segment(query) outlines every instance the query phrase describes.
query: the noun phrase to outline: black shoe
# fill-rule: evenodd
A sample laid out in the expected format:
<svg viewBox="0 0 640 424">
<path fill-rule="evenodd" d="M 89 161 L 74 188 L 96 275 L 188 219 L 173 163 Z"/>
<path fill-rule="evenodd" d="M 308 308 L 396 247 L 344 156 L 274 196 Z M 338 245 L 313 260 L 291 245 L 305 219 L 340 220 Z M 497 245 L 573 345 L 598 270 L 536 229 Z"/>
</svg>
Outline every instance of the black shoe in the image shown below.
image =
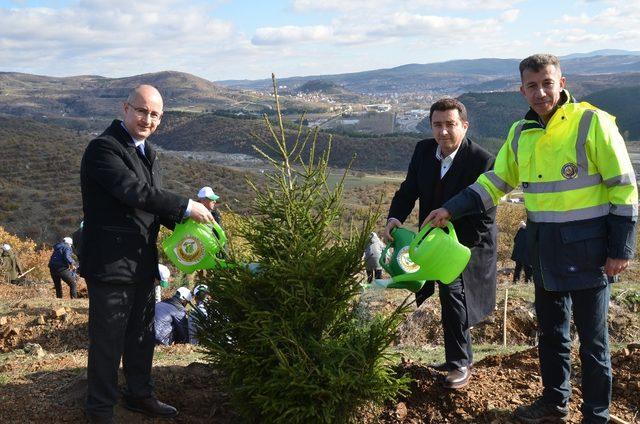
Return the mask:
<svg viewBox="0 0 640 424">
<path fill-rule="evenodd" d="M 443 363 L 433 363 L 428 365 L 429 368 L 439 371 L 449 371 L 456 367 L 451 365 L 446 362 L 441 362 Z M 473 367 L 473 361 L 466 366 L 470 369 L 474 368 Z"/>
<path fill-rule="evenodd" d="M 439 363 L 433 363 L 428 365 L 428 367 L 438 371 L 449 371 L 452 367 L 446 362 L 443 362 Z"/>
<path fill-rule="evenodd" d="M 151 417 L 157 417 L 170 418 L 178 415 L 177 409 L 169 405 L 159 401 L 158 399 L 153 396 L 141 399 L 134 399 L 129 397 L 125 397 L 124 407 L 129 410 L 141 413 Z"/>
<path fill-rule="evenodd" d="M 458 389 L 464 387 L 468 384 L 471 377 L 471 373 L 468 367 L 461 367 L 450 370 L 444 380 L 443 387 L 450 389 Z"/>
<path fill-rule="evenodd" d="M 514 417 L 520 421 L 527 424 L 550 423 L 563 423 L 567 422 L 569 414 L 569 410 L 568 406 L 561 406 L 544 401 L 541 397 L 530 405 L 517 407 L 514 413 Z"/>
<path fill-rule="evenodd" d="M 114 418 L 112 417 L 106 417 L 88 413 L 86 414 L 87 418 L 87 422 L 90 424 L 115 424 Z"/>
</svg>

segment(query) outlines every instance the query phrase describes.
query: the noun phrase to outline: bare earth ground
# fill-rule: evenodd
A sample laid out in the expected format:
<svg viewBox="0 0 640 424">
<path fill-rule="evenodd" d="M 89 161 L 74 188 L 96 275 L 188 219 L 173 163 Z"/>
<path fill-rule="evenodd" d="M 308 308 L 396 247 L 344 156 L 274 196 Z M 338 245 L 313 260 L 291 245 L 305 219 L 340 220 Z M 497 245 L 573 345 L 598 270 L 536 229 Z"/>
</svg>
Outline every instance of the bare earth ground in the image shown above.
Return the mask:
<svg viewBox="0 0 640 424">
<path fill-rule="evenodd" d="M 82 404 L 86 389 L 86 375 L 88 302 L 86 298 L 86 287 L 80 286 L 81 300 L 55 299 L 52 284 L 39 284 L 25 287 L 0 283 L 0 423 L 84 422 Z M 444 373 L 431 370 L 407 354 L 397 369 L 415 379 L 409 395 L 387 405 L 382 411 L 362 413 L 362 422 L 402 423 L 512 423 L 511 412 L 518 404 L 530 402 L 539 394 L 541 387 L 535 348 L 525 348 L 521 351 L 508 355 L 486 357 L 475 363 L 471 385 L 458 391 L 445 391 L 439 387 Z M 154 376 L 158 397 L 176 406 L 180 411 L 175 423 L 235 423 L 240 421 L 228 404 L 228 399 L 220 387 L 220 377 L 214 369 L 205 363 L 202 353 L 189 344 L 157 348 L 154 360 Z M 611 340 L 624 347 L 613 353 L 614 383 L 612 413 L 627 422 L 640 424 L 640 317 L 637 310 L 611 302 Z M 396 348 L 399 352 L 441 343 L 437 297 L 411 313 L 401 329 Z M 510 345 L 534 345 L 536 336 L 535 323 L 531 302 L 523 298 L 509 298 L 509 314 L 507 324 Z M 502 344 L 502 304 L 499 296 L 496 311 L 490 319 L 472 330 L 474 342 Z M 580 394 L 579 382 L 580 374 L 579 361 L 575 358 L 573 370 L 572 424 L 580 422 L 579 404 Z M 368 309 L 383 310 L 397 305 L 398 292 L 393 296 L 390 292 L 375 294 L 369 302 Z M 115 411 L 118 422 L 148 423 L 155 422 L 118 406 Z"/>
</svg>

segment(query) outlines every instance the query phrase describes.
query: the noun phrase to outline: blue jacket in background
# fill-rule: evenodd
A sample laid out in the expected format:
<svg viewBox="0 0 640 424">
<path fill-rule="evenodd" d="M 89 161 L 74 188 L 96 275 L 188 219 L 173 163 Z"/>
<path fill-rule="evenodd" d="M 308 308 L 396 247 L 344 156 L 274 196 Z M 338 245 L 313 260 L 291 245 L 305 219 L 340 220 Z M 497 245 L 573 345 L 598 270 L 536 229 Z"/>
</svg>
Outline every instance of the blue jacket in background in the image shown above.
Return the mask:
<svg viewBox="0 0 640 424">
<path fill-rule="evenodd" d="M 70 266 L 75 267 L 78 266 L 72 256 L 72 250 L 71 246 L 64 242 L 59 242 L 54 246 L 52 255 L 49 262 L 49 267 L 56 270 L 63 269 L 68 269 Z"/>
<path fill-rule="evenodd" d="M 187 312 L 185 308 L 181 303 L 178 297 L 175 296 L 171 298 L 155 304 L 155 336 L 157 344 L 170 345 L 174 343 L 186 343 L 189 341 Z"/>
</svg>

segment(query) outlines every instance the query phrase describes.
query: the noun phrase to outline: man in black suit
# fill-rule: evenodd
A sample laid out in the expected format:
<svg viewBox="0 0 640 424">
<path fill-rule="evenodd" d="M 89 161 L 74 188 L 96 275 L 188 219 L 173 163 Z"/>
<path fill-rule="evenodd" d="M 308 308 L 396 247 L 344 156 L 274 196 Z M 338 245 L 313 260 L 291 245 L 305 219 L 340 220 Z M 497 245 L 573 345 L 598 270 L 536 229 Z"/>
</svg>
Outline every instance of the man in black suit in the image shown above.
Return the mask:
<svg viewBox="0 0 640 424">
<path fill-rule="evenodd" d="M 213 218 L 205 206 L 186 197 L 162 189 L 161 172 L 154 148 L 146 139 L 155 131 L 162 117 L 163 103 L 160 93 L 153 86 L 141 85 L 132 91 L 123 106 L 124 121 L 116 120 L 98 137 L 90 142 L 84 153 L 81 165 L 81 182 L 84 216 L 81 274 L 87 281 L 89 296 L 89 336 L 88 387 L 86 410 L 90 422 L 113 422 L 113 407 L 118 399 L 117 373 L 121 358 L 126 382 L 124 397 L 126 408 L 152 416 L 171 417 L 177 414 L 176 409 L 157 400 L 153 394 L 151 371 L 154 347 L 154 282 L 158 275 L 158 256 L 156 244 L 160 223 L 172 229 L 176 223 L 188 216 L 199 222 L 212 222 Z"/>
<path fill-rule="evenodd" d="M 418 142 L 412 157 L 405 180 L 395 194 L 391 204 L 384 236 L 388 240 L 392 239 L 390 232 L 395 227 L 401 225 L 411 212 L 417 199 L 419 199 L 419 222 L 423 224 L 426 214 L 477 180 L 478 176 L 493 167 L 494 157 L 486 151 L 466 137 L 468 126 L 466 107 L 456 99 L 446 98 L 433 103 L 430 110 L 430 121 L 434 137 Z M 438 289 L 442 312 L 446 362 L 436 367 L 448 371 L 444 384 L 446 388 L 457 389 L 468 385 L 473 357 L 469 328 L 484 319 L 495 308 L 496 274 L 496 247 L 495 208 L 486 215 L 474 215 L 456 220 L 453 224 L 460 242 L 471 249 L 471 260 L 458 279 L 448 285 L 438 282 Z M 416 296 L 416 302 L 418 306 L 434 292 L 435 282 L 427 282 Z"/>
</svg>

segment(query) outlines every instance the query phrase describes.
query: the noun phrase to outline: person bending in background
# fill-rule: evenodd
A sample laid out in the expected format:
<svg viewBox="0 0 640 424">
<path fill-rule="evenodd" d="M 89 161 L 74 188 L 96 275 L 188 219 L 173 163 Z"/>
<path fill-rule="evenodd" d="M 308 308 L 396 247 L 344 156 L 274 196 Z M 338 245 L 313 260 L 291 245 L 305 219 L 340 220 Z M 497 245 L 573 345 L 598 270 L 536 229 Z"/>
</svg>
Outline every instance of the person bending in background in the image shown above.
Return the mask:
<svg viewBox="0 0 640 424">
<path fill-rule="evenodd" d="M 0 254 L 0 264 L 1 264 L 5 274 L 7 283 L 11 282 L 15 282 L 20 276 L 22 272 L 19 262 L 12 248 L 7 242 L 2 245 L 2 250 Z"/>
<path fill-rule="evenodd" d="M 369 243 L 364 252 L 364 258 L 367 277 L 367 283 L 372 283 L 374 276 L 377 280 L 382 278 L 382 267 L 380 264 L 380 259 L 382 252 L 386 245 L 381 241 L 376 232 L 371 232 Z"/>
<path fill-rule="evenodd" d="M 189 327 L 186 306 L 192 299 L 191 291 L 185 287 L 179 287 L 173 297 L 155 304 L 155 339 L 157 344 L 168 345 L 175 343 L 189 343 Z"/>
<path fill-rule="evenodd" d="M 75 271 L 77 268 L 77 264 L 72 256 L 72 250 L 73 242 L 70 237 L 64 237 L 62 241 L 54 245 L 52 254 L 48 265 L 55 288 L 57 298 L 63 298 L 61 280 L 65 282 L 70 287 L 70 297 L 74 299 L 77 298 L 77 275 Z"/>
<path fill-rule="evenodd" d="M 207 317 L 206 301 L 210 296 L 208 286 L 202 284 L 195 287 L 193 293 L 196 304 L 194 309 L 190 311 L 188 316 L 189 322 L 189 342 L 192 344 L 200 344 L 197 337 L 198 329 L 198 320 Z"/>
</svg>

